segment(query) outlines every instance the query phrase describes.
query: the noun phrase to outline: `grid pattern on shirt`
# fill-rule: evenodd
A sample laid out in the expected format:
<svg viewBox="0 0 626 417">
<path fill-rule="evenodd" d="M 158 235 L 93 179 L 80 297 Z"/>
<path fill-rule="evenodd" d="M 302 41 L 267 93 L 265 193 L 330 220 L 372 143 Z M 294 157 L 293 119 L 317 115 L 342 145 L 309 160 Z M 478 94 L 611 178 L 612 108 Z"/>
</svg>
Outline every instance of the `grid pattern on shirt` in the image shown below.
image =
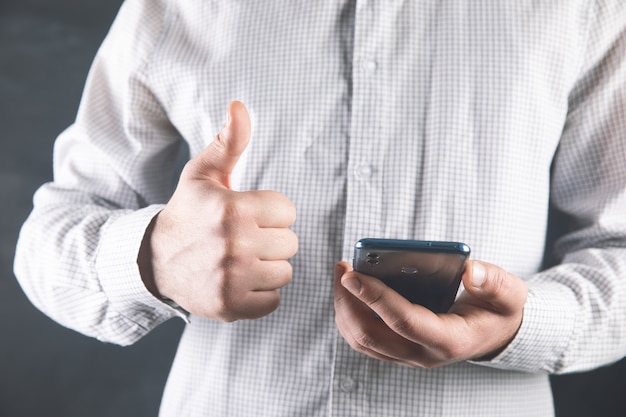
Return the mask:
<svg viewBox="0 0 626 417">
<path fill-rule="evenodd" d="M 94 63 L 76 123 L 59 138 L 55 152 L 55 183 L 44 185 L 35 198 L 35 208 L 21 235 L 16 264 L 17 276 L 36 305 L 63 324 L 102 340 L 130 344 L 178 312 L 151 296 L 143 286 L 136 265 L 137 251 L 147 225 L 169 197 L 177 147 L 184 139 L 195 156 L 221 127 L 227 102 L 240 98 L 247 106 L 254 126 L 251 142 L 236 170 L 236 189 L 277 189 L 296 204 L 299 252 L 293 259 L 294 281 L 282 290 L 278 311 L 260 320 L 223 324 L 193 316 L 184 333 L 164 395 L 161 416 L 499 416 L 552 415 L 548 373 L 588 369 L 626 355 L 625 225 L 626 4 L 621 0 L 495 1 L 448 0 L 433 2 L 354 0 L 310 2 L 127 0 Z M 365 237 L 459 240 L 470 244 L 475 258 L 492 262 L 529 280 L 530 293 L 521 330 L 509 347 L 491 362 L 459 364 L 434 370 L 411 369 L 370 359 L 351 350 L 335 329 L 332 288 L 334 262 L 350 259 L 355 240 Z M 558 242 L 565 263 L 541 273 L 549 198 L 578 227 Z"/>
</svg>

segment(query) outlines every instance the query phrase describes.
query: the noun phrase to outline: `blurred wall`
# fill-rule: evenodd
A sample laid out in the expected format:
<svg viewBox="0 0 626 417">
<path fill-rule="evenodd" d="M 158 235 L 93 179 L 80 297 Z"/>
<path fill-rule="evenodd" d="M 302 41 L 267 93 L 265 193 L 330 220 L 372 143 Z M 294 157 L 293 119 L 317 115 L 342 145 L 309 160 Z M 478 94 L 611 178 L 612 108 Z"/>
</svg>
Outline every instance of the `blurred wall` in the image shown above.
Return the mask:
<svg viewBox="0 0 626 417">
<path fill-rule="evenodd" d="M 124 416 L 143 417 L 156 416 L 166 377 L 175 351 L 183 321 L 170 321 L 133 346 L 125 348 L 104 344 L 61 327 L 36 310 L 24 296 L 12 273 L 14 247 L 19 228 L 31 209 L 32 194 L 39 185 L 51 179 L 52 144 L 56 136 L 73 121 L 89 66 L 122 0 L 0 0 L 0 197 L 0 400 L 0 417 L 99 417 Z"/>
<path fill-rule="evenodd" d="M 122 0 L 0 0 L 0 193 L 2 200 L 0 223 L 0 417 L 94 417 L 126 416 L 143 417 L 156 416 L 162 391 L 182 327 L 182 321 L 171 321 L 163 325 L 135 345 L 124 348 L 100 343 L 59 326 L 32 307 L 15 281 L 12 271 L 15 241 L 21 224 L 30 211 L 32 194 L 40 184 L 51 179 L 51 155 L 54 138 L 73 120 L 89 65 Z M 626 416 L 626 360 L 615 365 L 586 374 L 553 378 L 558 417 L 585 416 Z"/>
</svg>

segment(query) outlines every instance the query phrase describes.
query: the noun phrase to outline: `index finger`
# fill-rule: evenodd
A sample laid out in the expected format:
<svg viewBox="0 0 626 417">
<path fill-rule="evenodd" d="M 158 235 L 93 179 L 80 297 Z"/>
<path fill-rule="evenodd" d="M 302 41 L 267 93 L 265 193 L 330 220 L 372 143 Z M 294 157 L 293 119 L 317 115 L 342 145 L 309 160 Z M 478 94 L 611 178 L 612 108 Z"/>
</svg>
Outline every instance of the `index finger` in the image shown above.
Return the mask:
<svg viewBox="0 0 626 417">
<path fill-rule="evenodd" d="M 238 198 L 240 199 L 239 204 L 240 209 L 250 213 L 260 228 L 286 228 L 292 226 L 296 219 L 296 207 L 286 196 L 278 192 L 269 190 L 255 190 L 251 191 L 239 192 Z"/>
<path fill-rule="evenodd" d="M 345 274 L 343 281 L 356 278 L 362 283 L 360 292 L 355 295 L 379 316 L 391 330 L 403 337 L 417 344 L 429 347 L 445 345 L 454 332 L 450 332 L 450 326 L 458 326 L 454 321 L 460 319 L 459 316 L 448 314 L 438 314 L 420 305 L 412 303 L 378 279 L 356 272 Z"/>
</svg>

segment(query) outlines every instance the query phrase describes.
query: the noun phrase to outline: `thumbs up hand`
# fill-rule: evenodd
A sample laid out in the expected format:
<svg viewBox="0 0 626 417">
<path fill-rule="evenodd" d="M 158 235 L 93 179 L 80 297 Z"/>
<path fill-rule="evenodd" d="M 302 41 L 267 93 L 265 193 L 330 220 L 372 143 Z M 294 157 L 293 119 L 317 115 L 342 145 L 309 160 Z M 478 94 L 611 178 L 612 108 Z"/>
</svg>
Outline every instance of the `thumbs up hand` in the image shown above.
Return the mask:
<svg viewBox="0 0 626 417">
<path fill-rule="evenodd" d="M 296 211 L 292 202 L 282 194 L 272 191 L 257 191 L 237 192 L 230 189 L 230 174 L 248 143 L 251 129 L 249 115 L 241 102 L 232 102 L 228 107 L 228 119 L 214 141 L 184 167 L 176 190 L 168 204 L 154 219 L 144 238 L 139 256 L 140 271 L 146 287 L 157 296 L 169 298 L 193 314 L 229 322 L 241 319 L 253 319 L 267 315 L 278 307 L 280 299 L 278 289 L 288 284 L 293 272 L 288 261 L 297 251 L 297 237 L 289 228 L 295 220 Z"/>
</svg>

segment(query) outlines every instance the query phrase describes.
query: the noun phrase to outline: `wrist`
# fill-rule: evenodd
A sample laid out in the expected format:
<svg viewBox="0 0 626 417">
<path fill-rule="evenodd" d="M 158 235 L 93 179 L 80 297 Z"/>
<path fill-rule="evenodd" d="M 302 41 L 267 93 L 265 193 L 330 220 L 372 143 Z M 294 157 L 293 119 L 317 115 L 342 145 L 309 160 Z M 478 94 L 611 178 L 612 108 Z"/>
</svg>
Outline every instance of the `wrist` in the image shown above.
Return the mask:
<svg viewBox="0 0 626 417">
<path fill-rule="evenodd" d="M 137 262 L 139 269 L 140 275 L 146 289 L 156 297 L 160 299 L 164 298 L 159 291 L 154 278 L 153 256 L 152 245 L 152 235 L 158 214 L 151 220 L 151 221 L 147 227 L 140 246 Z"/>
<path fill-rule="evenodd" d="M 154 260 L 152 244 L 153 234 L 158 215 L 158 213 L 152 220 L 148 226 L 143 237 L 139 251 L 137 261 L 142 281 L 147 290 L 154 296 L 162 302 L 172 308 L 178 311 L 180 316 L 187 322 L 189 322 L 188 318 L 190 313 L 173 300 L 161 294 L 155 280 L 153 261 Z"/>
</svg>

